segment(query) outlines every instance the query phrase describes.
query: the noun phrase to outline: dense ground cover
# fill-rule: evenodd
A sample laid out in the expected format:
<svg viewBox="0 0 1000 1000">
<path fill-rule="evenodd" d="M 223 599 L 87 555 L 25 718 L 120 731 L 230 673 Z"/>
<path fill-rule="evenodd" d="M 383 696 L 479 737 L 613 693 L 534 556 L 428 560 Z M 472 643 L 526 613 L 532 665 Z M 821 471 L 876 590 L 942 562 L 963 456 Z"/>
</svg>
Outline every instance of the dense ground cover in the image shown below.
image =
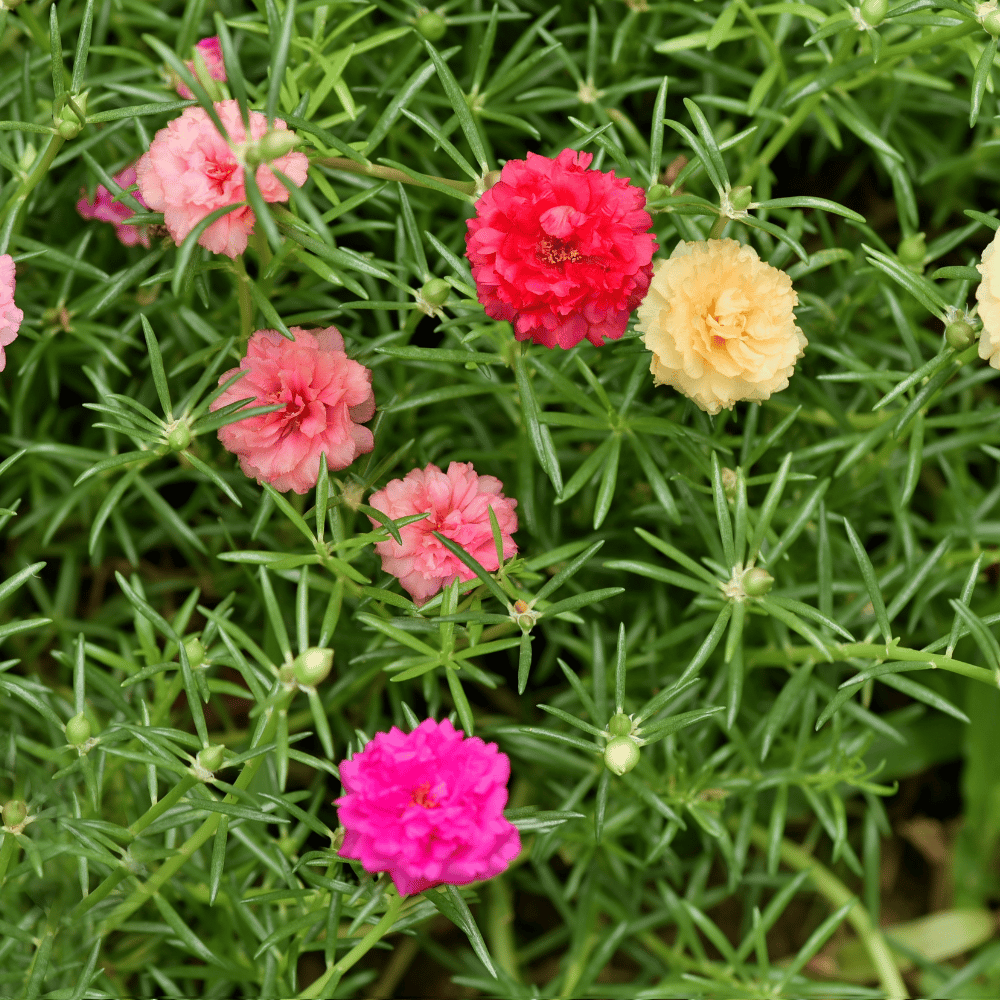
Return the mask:
<svg viewBox="0 0 1000 1000">
<path fill-rule="evenodd" d="M 0 252 L 13 255 L 23 324 L 0 375 L 0 800 L 0 995 L 16 997 L 286 996 L 997 996 L 1000 968 L 992 911 L 1000 899 L 1000 779 L 996 765 L 1000 534 L 996 369 L 979 358 L 975 265 L 997 226 L 996 5 L 924 0 L 899 5 L 779 2 L 446 3 L 437 14 L 402 2 L 39 0 L 0 10 Z M 504 162 L 569 148 L 646 190 L 661 257 L 680 241 L 732 236 L 791 277 L 808 346 L 784 392 L 710 416 L 650 375 L 650 355 L 633 323 L 621 339 L 564 350 L 515 341 L 511 325 L 485 316 L 463 253 L 474 202 Z M 496 743 L 511 761 L 509 810 L 523 850 L 496 879 L 407 897 L 338 856 L 338 763 L 394 724 L 407 732 L 429 716 Z M 308 178 L 283 205 L 249 188 L 257 222 L 246 252 L 232 257 L 171 239 L 160 216 L 123 194 L 149 240 L 124 246 L 111 225 L 81 217 L 76 203 L 132 163 L 189 103 L 175 91 L 182 76 L 203 107 L 224 96 L 288 122 L 309 159 Z M 256 329 L 332 326 L 374 378 L 373 448 L 302 495 L 259 486 L 220 444 L 210 395 Z M 470 461 L 517 502 L 517 555 L 418 606 L 379 562 L 391 529 L 369 519 L 371 493 L 418 467 Z M 228 83 L 184 70 L 196 41 L 219 34 Z M 638 758 L 603 759 L 622 712 L 641 724 Z"/>
</svg>

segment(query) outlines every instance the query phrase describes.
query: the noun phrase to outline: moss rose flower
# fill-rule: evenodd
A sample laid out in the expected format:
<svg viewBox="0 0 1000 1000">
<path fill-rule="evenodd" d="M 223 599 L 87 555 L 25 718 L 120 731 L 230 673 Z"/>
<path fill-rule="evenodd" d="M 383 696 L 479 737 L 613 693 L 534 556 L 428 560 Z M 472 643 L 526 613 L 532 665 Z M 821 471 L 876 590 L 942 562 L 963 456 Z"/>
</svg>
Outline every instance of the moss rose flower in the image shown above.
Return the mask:
<svg viewBox="0 0 1000 1000">
<path fill-rule="evenodd" d="M 495 476 L 478 476 L 471 463 L 451 462 L 446 473 L 434 464 L 410 472 L 402 479 L 393 480 L 370 497 L 369 504 L 393 520 L 430 511 L 430 516 L 399 528 L 402 544 L 390 539 L 374 546 L 382 559 L 382 569 L 397 577 L 416 603 L 423 603 L 456 578 L 464 582 L 474 578 L 476 574 L 434 537 L 435 530 L 460 545 L 487 570 L 496 571 L 499 567 L 489 514 L 491 507 L 500 529 L 505 559 L 517 553 L 517 546 L 512 537 L 517 528 L 516 501 L 502 494 L 503 485 Z"/>
<path fill-rule="evenodd" d="M 346 468 L 361 454 L 373 451 L 373 432 L 359 425 L 371 419 L 375 410 L 370 370 L 345 355 L 343 338 L 335 327 L 311 331 L 292 326 L 293 343 L 274 330 L 259 330 L 251 336 L 241 366 L 221 375 L 220 385 L 243 370 L 247 373 L 211 403 L 212 411 L 251 396 L 255 406 L 283 403 L 285 408 L 243 419 L 220 428 L 218 435 L 225 448 L 238 456 L 244 473 L 279 490 L 305 493 L 318 482 L 321 454 L 325 454 L 329 471 Z"/>
<path fill-rule="evenodd" d="M 508 160 L 497 183 L 476 201 L 476 218 L 467 221 L 467 251 L 481 304 L 493 319 L 512 321 L 517 340 L 531 340 L 546 347 L 572 348 L 585 337 L 595 345 L 623 336 L 630 314 L 641 301 L 649 285 L 656 243 L 649 231 L 652 217 L 644 210 L 645 191 L 612 173 L 587 169 L 593 156 L 565 149 L 554 159 L 528 152 L 526 160 Z"/>
<path fill-rule="evenodd" d="M 211 79 L 220 82 L 226 82 L 227 78 L 221 47 L 221 42 L 219 36 L 212 36 L 200 40 L 195 46 L 196 56 L 200 56 Z M 190 88 L 179 79 L 175 79 L 175 84 L 178 95 L 188 100 L 194 99 L 194 95 Z M 186 67 L 196 76 L 195 60 L 185 62 Z"/>
<path fill-rule="evenodd" d="M 84 219 L 91 219 L 114 224 L 117 237 L 122 244 L 129 246 L 140 244 L 147 248 L 151 245 L 147 226 L 125 225 L 126 221 L 135 215 L 134 210 L 119 200 L 103 185 L 97 185 L 93 202 L 83 197 L 76 203 L 77 211 Z M 112 177 L 121 188 L 126 189 L 135 184 L 137 179 L 135 164 L 131 164 Z M 138 202 L 148 208 L 140 193 L 135 191 L 134 196 Z"/>
<path fill-rule="evenodd" d="M 510 770 L 509 758 L 495 745 L 455 730 L 450 721 L 427 719 L 407 735 L 394 726 L 388 733 L 378 733 L 361 751 L 338 766 L 345 794 L 334 802 L 346 832 L 339 856 L 357 860 L 371 873 L 389 872 L 400 895 L 411 895 L 440 884 L 464 885 L 474 881 L 491 878 L 504 871 L 521 850 L 518 830 L 503 816 Z"/>
<path fill-rule="evenodd" d="M 787 274 L 761 261 L 753 248 L 728 239 L 679 243 L 669 259 L 657 259 L 649 292 L 639 308 L 637 326 L 653 355 L 650 369 L 657 383 L 673 386 L 712 415 L 740 400 L 764 400 L 785 387 L 808 343 L 792 312 L 798 300 Z"/>
<path fill-rule="evenodd" d="M 250 110 L 250 133 L 248 137 L 236 100 L 215 102 L 214 107 L 228 137 L 220 134 L 204 109 L 200 107 L 190 107 L 156 134 L 148 152 L 141 157 L 136 167 L 140 193 L 151 209 L 163 212 L 165 224 L 176 243 L 180 243 L 202 219 L 220 208 L 245 202 L 246 194 L 242 164 L 236 153 L 248 141 L 260 139 L 267 131 L 266 115 Z M 245 250 L 256 220 L 251 208 L 245 204 L 210 224 L 197 241 L 210 251 L 234 258 Z M 283 202 L 289 199 L 288 191 L 271 170 L 273 166 L 299 187 L 305 183 L 308 166 L 307 156 L 300 152 L 292 152 L 256 168 L 255 179 L 264 201 Z M 288 130 L 283 120 L 274 119 L 274 130 L 279 132 Z"/>
<path fill-rule="evenodd" d="M 15 278 L 15 268 L 12 256 L 3 253 L 0 257 L 0 372 L 6 367 L 6 358 L 4 348 L 12 343 L 16 337 L 23 318 L 23 312 L 14 304 Z"/>
<path fill-rule="evenodd" d="M 982 330 L 979 341 L 979 356 L 993 367 L 1000 369 L 1000 257 L 997 257 L 997 250 L 1000 245 L 1000 230 L 983 252 L 981 262 L 977 267 L 982 276 L 981 283 L 977 286 L 976 295 L 979 316 L 982 322 Z"/>
</svg>

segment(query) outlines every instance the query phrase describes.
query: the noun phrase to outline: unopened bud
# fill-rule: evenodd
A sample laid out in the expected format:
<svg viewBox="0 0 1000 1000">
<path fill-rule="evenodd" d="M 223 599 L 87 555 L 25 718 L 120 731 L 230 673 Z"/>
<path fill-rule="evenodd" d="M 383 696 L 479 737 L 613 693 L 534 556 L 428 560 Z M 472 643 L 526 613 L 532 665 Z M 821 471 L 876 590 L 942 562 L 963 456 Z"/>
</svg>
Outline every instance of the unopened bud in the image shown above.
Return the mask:
<svg viewBox="0 0 1000 1000">
<path fill-rule="evenodd" d="M 742 575 L 742 583 L 745 593 L 751 597 L 762 597 L 770 591 L 775 580 L 764 568 L 750 568 Z"/>
<path fill-rule="evenodd" d="M 178 422 L 172 427 L 167 436 L 167 442 L 172 451 L 179 452 L 184 450 L 191 444 L 192 436 L 189 426 L 185 423 Z"/>
<path fill-rule="evenodd" d="M 83 713 L 79 713 L 71 718 L 67 723 L 65 729 L 67 741 L 70 745 L 78 747 L 86 743 L 91 737 L 92 731 L 91 726 L 89 721 Z"/>
<path fill-rule="evenodd" d="M 213 773 L 223 765 L 225 746 L 221 744 L 217 745 L 211 745 L 202 749 L 197 756 L 197 764 L 205 770 Z"/>
<path fill-rule="evenodd" d="M 428 303 L 433 306 L 442 306 L 447 300 L 451 291 L 451 287 L 446 280 L 439 278 L 432 278 L 423 285 L 420 291 L 422 298 Z"/>
<path fill-rule="evenodd" d="M 285 129 L 277 129 L 266 133 L 257 143 L 257 152 L 261 162 L 269 162 L 289 154 L 299 143 L 299 139 L 295 132 Z"/>
<path fill-rule="evenodd" d="M 918 272 L 922 272 L 926 253 L 926 245 L 923 233 L 917 233 L 903 239 L 899 244 L 897 250 L 897 256 L 900 262 L 909 269 Z"/>
<path fill-rule="evenodd" d="M 25 802 L 21 800 L 10 800 L 4 805 L 1 813 L 4 826 L 11 828 L 19 827 L 25 820 L 27 816 L 27 807 Z"/>
<path fill-rule="evenodd" d="M 635 740 L 629 736 L 621 736 L 613 739 L 607 744 L 604 754 L 604 760 L 606 765 L 615 775 L 620 776 L 632 770 L 637 764 L 640 756 L 639 747 Z"/>
<path fill-rule="evenodd" d="M 441 15 L 435 12 L 429 11 L 417 18 L 415 25 L 418 32 L 425 38 L 430 41 L 437 41 L 443 37 L 447 28 L 447 22 Z"/>
<path fill-rule="evenodd" d="M 86 116 L 87 108 L 87 92 L 83 92 L 72 97 L 76 110 L 68 102 L 63 105 L 55 119 L 56 130 L 61 137 L 68 140 L 76 137 L 82 130 Z"/>
<path fill-rule="evenodd" d="M 985 31 L 994 38 L 1000 36 L 1000 9 L 994 8 L 986 12 L 982 18 L 981 23 Z"/>
<path fill-rule="evenodd" d="M 670 187 L 662 184 L 652 184 L 646 192 L 646 207 L 657 207 L 666 203 L 671 197 Z"/>
<path fill-rule="evenodd" d="M 870 26 L 874 27 L 881 23 L 887 15 L 889 8 L 889 4 L 888 0 L 862 0 L 860 9 L 863 20 Z"/>
<path fill-rule="evenodd" d="M 484 174 L 480 181 L 479 186 L 480 190 L 484 192 L 497 184 L 501 179 L 501 170 L 492 170 Z"/>
<path fill-rule="evenodd" d="M 294 674 L 299 683 L 308 686 L 314 686 L 326 679 L 332 667 L 334 656 L 334 650 L 315 647 L 309 649 L 293 662 Z"/>
<path fill-rule="evenodd" d="M 629 716 L 622 712 L 617 712 L 610 720 L 606 729 L 612 737 L 626 737 L 630 735 L 632 731 L 632 721 Z"/>
<path fill-rule="evenodd" d="M 730 202 L 733 208 L 738 211 L 743 211 L 747 209 L 752 200 L 752 187 L 748 186 L 741 186 L 731 190 L 730 195 Z"/>
<path fill-rule="evenodd" d="M 963 349 L 971 345 L 975 338 L 973 327 L 966 320 L 956 320 L 948 324 L 945 330 L 945 337 L 948 344 L 952 347 L 959 350 Z"/>
<path fill-rule="evenodd" d="M 184 647 L 190 667 L 196 669 L 204 665 L 207 660 L 207 651 L 198 637 L 192 636 L 184 640 Z"/>
</svg>

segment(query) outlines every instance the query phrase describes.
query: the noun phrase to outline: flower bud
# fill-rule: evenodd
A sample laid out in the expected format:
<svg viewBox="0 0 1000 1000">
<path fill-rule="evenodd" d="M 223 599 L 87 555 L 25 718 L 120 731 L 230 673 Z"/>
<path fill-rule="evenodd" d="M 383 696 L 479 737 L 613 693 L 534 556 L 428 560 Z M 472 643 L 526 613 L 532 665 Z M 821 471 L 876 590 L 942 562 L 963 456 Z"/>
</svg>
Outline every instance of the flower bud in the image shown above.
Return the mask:
<svg viewBox="0 0 1000 1000">
<path fill-rule="evenodd" d="M 441 15 L 435 12 L 429 11 L 417 18 L 415 25 L 418 32 L 425 38 L 430 41 L 438 41 L 443 37 L 447 29 L 447 22 Z"/>
<path fill-rule="evenodd" d="M 995 7 L 984 14 L 981 20 L 982 26 L 987 33 L 995 38 L 1000 36 L 1000 10 Z"/>
<path fill-rule="evenodd" d="M 887 15 L 889 7 L 889 0 L 862 0 L 860 9 L 862 18 L 869 26 L 874 27 L 881 23 Z"/>
<path fill-rule="evenodd" d="M 479 193 L 485 192 L 491 188 L 501 180 L 501 170 L 492 170 L 484 174 L 477 186 Z"/>
<path fill-rule="evenodd" d="M 423 285 L 420 291 L 421 297 L 429 304 L 433 306 L 442 306 L 447 300 L 451 291 L 451 287 L 446 280 L 439 278 L 432 278 Z"/>
<path fill-rule="evenodd" d="M 268 131 L 257 143 L 257 150 L 261 162 L 270 162 L 291 153 L 300 142 L 295 132 L 283 129 Z"/>
<path fill-rule="evenodd" d="M 897 256 L 899 260 L 905 267 L 918 273 L 922 272 L 926 253 L 926 245 L 923 233 L 917 233 L 903 239 L 897 247 Z"/>
<path fill-rule="evenodd" d="M 314 647 L 309 649 L 295 660 L 293 664 L 294 674 L 299 683 L 308 686 L 314 686 L 326 679 L 332 667 L 334 656 L 334 650 Z"/>
<path fill-rule="evenodd" d="M 630 735 L 632 731 L 632 721 L 629 716 L 622 712 L 617 712 L 610 720 L 606 729 L 612 737 L 625 737 Z"/>
<path fill-rule="evenodd" d="M 738 211 L 745 211 L 749 206 L 752 200 L 752 188 L 749 186 L 741 186 L 731 190 L 730 195 L 730 203 L 733 208 Z"/>
<path fill-rule="evenodd" d="M 647 191 L 646 196 L 646 205 L 647 209 L 654 206 L 660 206 L 666 204 L 672 196 L 669 186 L 657 183 L 650 186 Z"/>
<path fill-rule="evenodd" d="M 25 802 L 21 800 L 9 800 L 3 807 L 1 813 L 4 826 L 11 828 L 19 827 L 25 820 L 27 816 L 27 807 Z"/>
<path fill-rule="evenodd" d="M 198 637 L 192 636 L 184 640 L 184 646 L 188 661 L 191 668 L 196 669 L 203 666 L 207 660 L 207 653 L 203 645 Z"/>
<path fill-rule="evenodd" d="M 609 741 L 604 752 L 604 760 L 606 765 L 615 775 L 620 776 L 632 770 L 638 763 L 640 754 L 637 742 L 631 736 L 619 736 Z"/>
<path fill-rule="evenodd" d="M 530 631 L 534 626 L 540 616 L 540 613 L 533 611 L 526 601 L 520 600 L 515 601 L 512 616 L 524 633 Z"/>
<path fill-rule="evenodd" d="M 964 349 L 972 344 L 975 338 L 975 334 L 973 328 L 967 321 L 959 319 L 948 324 L 945 330 L 945 337 L 948 344 L 952 347 L 958 350 Z"/>
<path fill-rule="evenodd" d="M 84 123 L 70 104 L 68 102 L 63 105 L 55 119 L 54 124 L 59 135 L 66 140 L 75 138 L 83 129 Z M 73 96 L 73 102 L 80 113 L 85 119 L 87 110 L 87 91 Z"/>
<path fill-rule="evenodd" d="M 72 746 L 78 747 L 86 743 L 91 737 L 92 729 L 89 721 L 83 713 L 79 713 L 71 718 L 67 723 L 65 729 L 67 741 Z"/>
<path fill-rule="evenodd" d="M 192 438 L 191 432 L 189 427 L 186 423 L 176 422 L 169 431 L 167 437 L 167 442 L 172 451 L 179 452 L 183 451 L 190 445 Z"/>
<path fill-rule="evenodd" d="M 775 580 L 764 568 L 750 568 L 742 575 L 742 583 L 745 593 L 751 597 L 762 597 L 770 591 Z"/>
<path fill-rule="evenodd" d="M 214 772 L 222 766 L 224 759 L 225 746 L 221 744 L 204 747 L 197 755 L 197 765 L 209 772 Z"/>
</svg>

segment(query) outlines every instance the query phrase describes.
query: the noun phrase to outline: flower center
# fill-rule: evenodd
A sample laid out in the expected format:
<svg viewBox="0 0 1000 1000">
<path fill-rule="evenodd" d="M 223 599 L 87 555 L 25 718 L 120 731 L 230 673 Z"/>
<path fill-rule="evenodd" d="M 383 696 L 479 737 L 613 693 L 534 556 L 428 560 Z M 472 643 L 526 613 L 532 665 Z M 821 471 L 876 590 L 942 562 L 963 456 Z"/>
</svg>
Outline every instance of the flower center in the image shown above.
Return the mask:
<svg viewBox="0 0 1000 1000">
<path fill-rule="evenodd" d="M 206 176 L 216 184 L 220 192 L 238 168 L 237 162 L 214 162 L 206 165 L 205 172 Z"/>
<path fill-rule="evenodd" d="M 546 236 L 541 238 L 536 248 L 536 256 L 543 261 L 552 265 L 560 264 L 570 261 L 579 261 L 583 258 L 577 249 L 567 245 L 565 241 L 552 237 Z"/>
<path fill-rule="evenodd" d="M 436 808 L 439 804 L 436 798 L 434 798 L 430 791 L 430 783 L 427 780 L 416 787 L 411 794 L 411 804 L 425 808 Z"/>
</svg>

